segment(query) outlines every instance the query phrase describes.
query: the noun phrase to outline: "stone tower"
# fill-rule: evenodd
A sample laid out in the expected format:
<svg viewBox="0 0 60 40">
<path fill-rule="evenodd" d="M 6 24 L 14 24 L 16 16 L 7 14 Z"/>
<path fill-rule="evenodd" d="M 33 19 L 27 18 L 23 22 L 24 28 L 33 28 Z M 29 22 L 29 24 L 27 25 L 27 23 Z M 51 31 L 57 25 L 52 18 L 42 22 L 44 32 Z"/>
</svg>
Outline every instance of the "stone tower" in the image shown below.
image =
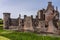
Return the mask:
<svg viewBox="0 0 60 40">
<path fill-rule="evenodd" d="M 3 25 L 4 23 L 3 27 L 4 29 L 8 29 L 10 25 L 10 20 L 9 22 L 10 18 L 10 13 L 3 13 Z"/>
<path fill-rule="evenodd" d="M 34 31 L 32 24 L 32 16 L 27 16 L 29 17 L 25 16 L 24 19 L 25 17 L 24 22 L 24 30 L 29 31 Z"/>
<path fill-rule="evenodd" d="M 57 33 L 57 29 L 58 27 L 57 22 L 59 18 L 58 16 L 59 14 L 57 10 L 57 7 L 55 11 L 53 4 L 52 6 L 52 2 L 48 2 L 47 11 L 46 9 L 45 18 L 45 22 L 47 26 L 48 24 L 48 27 L 47 32 L 52 33 Z"/>
</svg>

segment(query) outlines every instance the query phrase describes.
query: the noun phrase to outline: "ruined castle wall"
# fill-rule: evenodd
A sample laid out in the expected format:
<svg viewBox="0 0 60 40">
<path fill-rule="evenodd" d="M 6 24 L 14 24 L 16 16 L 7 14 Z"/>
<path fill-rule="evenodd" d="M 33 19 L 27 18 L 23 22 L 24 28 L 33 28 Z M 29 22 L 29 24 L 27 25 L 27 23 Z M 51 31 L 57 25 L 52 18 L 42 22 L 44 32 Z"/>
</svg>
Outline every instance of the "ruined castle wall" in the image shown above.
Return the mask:
<svg viewBox="0 0 60 40">
<path fill-rule="evenodd" d="M 29 17 L 25 17 L 24 22 L 24 30 L 29 31 L 33 31 L 34 30 L 32 24 L 32 18 L 28 16 Z"/>
<path fill-rule="evenodd" d="M 4 13 L 3 15 L 4 19 L 3 17 L 3 24 L 4 22 L 3 26 L 4 24 L 3 28 L 6 29 L 14 30 L 23 31 L 31 31 L 36 32 L 43 33 L 47 34 L 45 33 L 55 33 L 56 35 L 56 33 L 60 34 L 60 26 L 59 28 L 57 23 L 59 19 L 59 13 L 56 9 L 55 11 L 54 8 L 51 2 L 48 2 L 48 5 L 46 11 L 45 9 L 41 10 L 38 11 L 36 17 L 37 18 L 33 18 L 33 16 L 28 16 L 24 15 L 24 19 L 21 19 L 21 15 L 18 15 L 20 16 L 16 19 L 12 18 L 10 18 L 10 13 Z M 56 15 L 55 16 L 55 14 L 56 14 Z"/>
<path fill-rule="evenodd" d="M 19 25 L 18 30 L 20 31 L 24 31 L 24 19 L 19 19 Z"/>
<path fill-rule="evenodd" d="M 17 19 L 11 19 L 11 25 L 9 26 L 19 26 L 19 20 Z"/>
<path fill-rule="evenodd" d="M 44 31 L 42 32 L 46 32 L 45 21 L 39 21 L 38 27 L 39 27 L 41 32 Z"/>
<path fill-rule="evenodd" d="M 39 33 L 42 32 L 46 32 L 45 23 L 45 21 L 40 20 L 36 23 L 38 23 L 37 27 L 36 25 L 34 31 Z"/>
<path fill-rule="evenodd" d="M 17 19 L 12 19 L 11 17 L 9 29 L 12 30 L 18 30 L 19 22 L 19 20 Z"/>
<path fill-rule="evenodd" d="M 18 30 L 18 27 L 20 26 L 9 26 L 9 30 Z"/>
</svg>

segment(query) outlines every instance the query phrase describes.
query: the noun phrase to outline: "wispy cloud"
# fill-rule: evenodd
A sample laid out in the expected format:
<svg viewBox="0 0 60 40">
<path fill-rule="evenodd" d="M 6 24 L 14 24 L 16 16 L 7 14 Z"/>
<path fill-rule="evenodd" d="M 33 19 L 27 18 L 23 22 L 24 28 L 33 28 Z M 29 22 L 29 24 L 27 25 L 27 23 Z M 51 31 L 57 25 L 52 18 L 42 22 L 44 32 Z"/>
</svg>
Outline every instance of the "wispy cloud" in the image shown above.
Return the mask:
<svg viewBox="0 0 60 40">
<path fill-rule="evenodd" d="M 50 1 L 52 1 L 54 6 L 56 7 L 56 6 L 60 7 L 60 0 L 0 0 L 0 12 L 0 17 L 4 17 L 2 16 L 1 15 L 4 15 L 1 13 L 5 12 L 9 12 L 12 13 L 12 18 L 13 16 L 16 17 L 19 15 L 17 14 L 21 14 L 23 17 L 24 14 L 29 15 L 36 15 L 37 11 L 43 8 L 46 8 L 47 7 L 47 3 Z M 14 14 L 15 14 L 15 15 L 14 16 Z"/>
</svg>

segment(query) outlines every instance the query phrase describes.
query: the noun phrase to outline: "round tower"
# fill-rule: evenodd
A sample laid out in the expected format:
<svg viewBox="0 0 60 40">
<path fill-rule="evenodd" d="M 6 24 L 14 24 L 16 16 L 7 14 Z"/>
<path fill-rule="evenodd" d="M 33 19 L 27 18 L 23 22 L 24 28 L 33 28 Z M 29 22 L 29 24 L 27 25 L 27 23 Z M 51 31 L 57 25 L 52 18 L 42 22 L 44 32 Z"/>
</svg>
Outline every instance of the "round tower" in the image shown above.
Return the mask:
<svg viewBox="0 0 60 40">
<path fill-rule="evenodd" d="M 3 27 L 4 29 L 8 29 L 10 25 L 9 22 L 10 24 L 10 13 L 3 13 Z"/>
</svg>

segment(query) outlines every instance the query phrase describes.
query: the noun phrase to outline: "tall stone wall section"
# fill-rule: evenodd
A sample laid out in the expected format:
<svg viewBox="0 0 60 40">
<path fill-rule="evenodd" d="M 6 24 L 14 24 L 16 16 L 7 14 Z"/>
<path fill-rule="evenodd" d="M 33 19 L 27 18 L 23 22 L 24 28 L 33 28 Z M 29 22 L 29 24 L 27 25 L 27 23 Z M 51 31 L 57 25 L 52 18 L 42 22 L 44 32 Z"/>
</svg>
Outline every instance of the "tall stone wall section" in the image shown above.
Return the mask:
<svg viewBox="0 0 60 40">
<path fill-rule="evenodd" d="M 3 13 L 3 18 L 4 16 L 3 21 L 3 28 L 5 29 L 9 29 L 10 23 L 10 13 Z"/>
</svg>

